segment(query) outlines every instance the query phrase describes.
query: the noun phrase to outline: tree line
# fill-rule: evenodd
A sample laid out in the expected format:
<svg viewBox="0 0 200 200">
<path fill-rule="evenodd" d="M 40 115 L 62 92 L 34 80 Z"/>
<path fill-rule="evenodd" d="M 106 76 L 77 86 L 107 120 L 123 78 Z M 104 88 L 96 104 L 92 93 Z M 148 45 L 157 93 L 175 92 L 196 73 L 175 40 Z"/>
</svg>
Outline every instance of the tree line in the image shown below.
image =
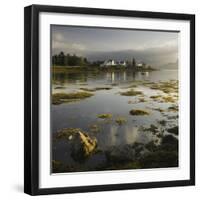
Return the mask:
<svg viewBox="0 0 200 200">
<path fill-rule="evenodd" d="M 86 57 L 77 56 L 76 54 L 70 55 L 72 54 L 66 54 L 65 56 L 64 52 L 61 51 L 59 54 L 56 54 L 52 56 L 52 64 L 58 66 L 99 66 L 105 61 L 99 61 L 89 62 Z M 131 61 L 126 61 L 127 65 L 127 67 L 136 67 L 136 61 L 134 57 Z"/>
<path fill-rule="evenodd" d="M 85 66 L 89 64 L 88 60 L 86 59 L 88 58 L 78 56 L 74 54 L 72 55 L 69 54 L 65 55 L 64 52 L 59 52 L 61 53 L 52 56 L 52 63 L 53 65 L 64 66 Z"/>
</svg>

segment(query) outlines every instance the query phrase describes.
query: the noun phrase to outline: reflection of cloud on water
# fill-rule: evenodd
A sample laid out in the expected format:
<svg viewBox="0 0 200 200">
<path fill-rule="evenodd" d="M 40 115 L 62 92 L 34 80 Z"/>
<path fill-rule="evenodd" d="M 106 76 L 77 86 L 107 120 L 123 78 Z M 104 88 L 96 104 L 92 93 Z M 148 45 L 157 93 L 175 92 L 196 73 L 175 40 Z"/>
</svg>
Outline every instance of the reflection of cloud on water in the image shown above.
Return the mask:
<svg viewBox="0 0 200 200">
<path fill-rule="evenodd" d="M 137 127 L 133 127 L 125 126 L 124 135 L 124 140 L 126 141 L 123 141 L 127 144 L 131 144 L 133 143 L 137 140 L 138 134 L 138 129 Z"/>
<path fill-rule="evenodd" d="M 132 144 L 136 142 L 142 143 L 146 143 L 150 141 L 152 136 L 149 135 L 151 134 L 146 134 L 140 131 L 138 127 L 125 126 L 124 129 L 124 143 L 127 144 Z"/>
<path fill-rule="evenodd" d="M 141 131 L 138 127 L 126 125 L 119 126 L 119 125 L 110 124 L 104 131 L 104 134 L 99 137 L 102 139 L 103 139 L 103 144 L 102 142 L 100 146 L 103 148 L 106 148 L 111 146 L 115 146 L 128 144 L 132 144 L 136 142 L 142 143 L 146 143 L 150 141 L 152 139 L 152 135 L 141 132 Z"/>
<path fill-rule="evenodd" d="M 111 125 L 110 127 L 110 131 L 109 138 L 107 138 L 109 142 L 108 145 L 112 146 L 124 144 L 132 144 L 137 141 L 140 140 L 140 133 L 138 133 L 138 127 L 124 126 L 119 126 Z"/>
<path fill-rule="evenodd" d="M 110 126 L 110 132 L 109 136 L 110 136 L 109 140 L 111 140 L 109 142 L 111 146 L 112 146 L 116 145 L 117 141 L 117 137 L 119 136 L 116 135 L 118 127 L 116 126 L 112 126 L 114 125 Z"/>
</svg>

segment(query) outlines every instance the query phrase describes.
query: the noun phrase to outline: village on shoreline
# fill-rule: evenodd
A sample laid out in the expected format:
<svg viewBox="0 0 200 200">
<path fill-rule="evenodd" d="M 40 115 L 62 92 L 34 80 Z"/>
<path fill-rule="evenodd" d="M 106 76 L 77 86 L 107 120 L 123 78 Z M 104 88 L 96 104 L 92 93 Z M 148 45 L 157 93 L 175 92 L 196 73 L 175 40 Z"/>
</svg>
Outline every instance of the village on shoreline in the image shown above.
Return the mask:
<svg viewBox="0 0 200 200">
<path fill-rule="evenodd" d="M 52 66 L 54 70 L 54 72 L 59 71 L 70 69 L 71 70 L 82 70 L 80 69 L 89 70 L 115 70 L 125 70 L 144 71 L 151 71 L 158 70 L 142 61 L 137 61 L 133 56 L 132 60 L 126 60 L 108 59 L 104 60 L 90 61 L 85 57 L 78 56 L 74 54 L 73 55 L 69 54 L 64 54 L 64 52 L 60 52 L 59 54 L 55 55 L 52 56 Z"/>
</svg>

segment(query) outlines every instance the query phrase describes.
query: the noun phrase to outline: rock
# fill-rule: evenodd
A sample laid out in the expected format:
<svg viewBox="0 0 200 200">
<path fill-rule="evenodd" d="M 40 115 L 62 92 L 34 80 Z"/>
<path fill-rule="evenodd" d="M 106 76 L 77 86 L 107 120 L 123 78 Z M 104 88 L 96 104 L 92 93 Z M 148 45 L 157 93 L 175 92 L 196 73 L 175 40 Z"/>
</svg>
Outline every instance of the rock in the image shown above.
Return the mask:
<svg viewBox="0 0 200 200">
<path fill-rule="evenodd" d="M 177 167 L 178 165 L 178 156 L 177 152 L 172 151 L 165 151 L 159 150 L 161 151 L 157 151 L 146 154 L 139 160 L 141 165 L 141 168 L 162 168 L 173 167 Z"/>
<path fill-rule="evenodd" d="M 55 135 L 56 139 L 62 139 L 71 140 L 75 134 L 76 136 L 80 130 L 79 128 L 64 128 L 62 129 L 61 129 L 56 132 L 56 137 Z"/>
<path fill-rule="evenodd" d="M 163 137 L 162 140 L 162 144 L 170 144 L 174 145 L 175 143 L 175 146 L 178 142 L 178 141 L 174 136 L 170 135 L 167 135 Z"/>
<path fill-rule="evenodd" d="M 151 142 L 151 143 L 146 144 L 146 148 L 150 151 L 146 153 L 139 159 L 140 165 L 141 163 L 141 168 L 160 168 L 173 167 L 177 167 L 178 165 L 178 141 L 174 136 L 170 135 L 167 135 L 163 136 L 160 144 L 156 146 Z"/>
<path fill-rule="evenodd" d="M 73 138 L 73 136 L 71 135 L 67 138 L 70 140 L 74 139 Z"/>
<path fill-rule="evenodd" d="M 178 135 L 178 130 L 179 132 L 178 127 L 179 126 L 174 126 L 176 127 L 173 127 L 166 130 L 170 133 L 174 133 L 172 134 Z"/>
<path fill-rule="evenodd" d="M 81 140 L 83 147 L 85 155 L 89 155 L 90 154 L 93 152 L 97 145 L 97 140 L 95 139 L 91 139 L 88 135 L 84 134 L 83 133 L 79 131 L 80 140 Z"/>
<path fill-rule="evenodd" d="M 56 160 L 52 160 L 52 169 L 54 173 L 60 172 L 62 170 L 63 164 L 61 161 Z"/>
<path fill-rule="evenodd" d="M 158 128 L 159 127 L 157 127 L 153 124 L 151 124 L 149 128 L 145 128 L 142 130 L 147 131 L 149 131 L 153 133 L 154 134 L 155 134 L 159 131 Z"/>
<path fill-rule="evenodd" d="M 114 147 L 113 147 L 107 151 L 106 150 L 106 155 L 108 162 L 115 163 L 131 161 L 134 161 L 135 159 L 136 152 L 135 151 L 130 145 L 124 145 L 126 146 Z"/>
<path fill-rule="evenodd" d="M 119 117 L 115 119 L 115 121 L 118 125 L 122 125 L 126 123 L 127 122 L 126 118 L 122 117 Z"/>
<path fill-rule="evenodd" d="M 163 137 L 162 140 L 160 147 L 160 149 L 164 150 L 170 152 L 168 151 L 173 151 L 178 152 L 178 141 L 174 136 L 170 135 L 167 135 Z"/>
<path fill-rule="evenodd" d="M 71 156 L 72 156 L 74 160 L 78 161 L 82 161 L 84 160 L 92 154 L 94 153 L 97 147 L 97 142 L 96 138 L 93 138 L 93 139 L 86 133 L 82 133 L 84 132 L 79 131 L 77 135 L 75 135 L 74 139 L 73 139 Z"/>
</svg>

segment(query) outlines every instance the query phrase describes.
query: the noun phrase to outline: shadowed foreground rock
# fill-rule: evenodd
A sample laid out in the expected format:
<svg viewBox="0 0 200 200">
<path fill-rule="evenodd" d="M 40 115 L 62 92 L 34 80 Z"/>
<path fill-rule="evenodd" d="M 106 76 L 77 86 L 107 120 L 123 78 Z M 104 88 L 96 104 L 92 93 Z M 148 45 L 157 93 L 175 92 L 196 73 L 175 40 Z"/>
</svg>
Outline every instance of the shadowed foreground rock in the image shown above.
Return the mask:
<svg viewBox="0 0 200 200">
<path fill-rule="evenodd" d="M 135 160 L 135 158 L 136 154 L 135 149 L 132 148 L 128 145 L 126 145 L 122 147 L 114 147 L 110 148 L 107 152 L 106 150 L 106 157 L 109 163 L 113 163 L 118 162 L 116 163 L 123 162 L 131 161 Z"/>
</svg>

